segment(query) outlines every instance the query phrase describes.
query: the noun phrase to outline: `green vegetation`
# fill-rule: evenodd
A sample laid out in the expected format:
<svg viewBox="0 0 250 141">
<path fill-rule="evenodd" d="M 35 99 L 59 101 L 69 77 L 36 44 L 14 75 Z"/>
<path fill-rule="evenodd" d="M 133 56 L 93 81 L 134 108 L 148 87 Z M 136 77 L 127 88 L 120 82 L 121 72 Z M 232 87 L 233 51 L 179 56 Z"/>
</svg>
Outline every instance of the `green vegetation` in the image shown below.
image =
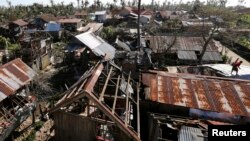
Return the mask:
<svg viewBox="0 0 250 141">
<path fill-rule="evenodd" d="M 25 19 L 28 17 L 32 18 L 35 16 L 40 15 L 45 13 L 49 13 L 54 15 L 57 16 L 59 15 L 64 16 L 70 15 L 74 14 L 74 10 L 73 3 L 67 4 L 69 5 L 64 5 L 64 3 L 56 4 L 51 5 L 53 6 L 45 6 L 41 4 L 35 3 L 32 5 L 28 6 L 18 5 L 14 7 L 14 5 L 13 7 L 10 1 L 8 5 L 8 8 L 4 7 L 0 7 L 0 16 L 1 14 L 0 22 L 6 22 L 15 20 L 20 18 Z"/>
<path fill-rule="evenodd" d="M 250 49 L 250 40 L 246 37 L 243 36 L 239 38 L 238 43 L 241 44 L 241 45 L 246 47 Z"/>
<path fill-rule="evenodd" d="M 6 48 L 6 46 L 10 57 L 15 56 L 18 52 L 19 50 L 20 52 L 21 46 L 18 44 L 12 43 L 9 41 L 11 40 L 2 36 L 0 36 L 0 50 L 5 50 Z"/>
<path fill-rule="evenodd" d="M 109 42 L 111 42 L 115 41 L 116 38 L 118 34 L 118 31 L 115 27 L 111 26 L 107 26 L 109 27 L 104 27 L 101 33 L 100 32 L 100 36 L 104 39 Z"/>
<path fill-rule="evenodd" d="M 242 28 L 250 28 L 250 14 L 244 14 L 240 16 L 238 22 L 237 20 L 237 25 Z"/>
<path fill-rule="evenodd" d="M 41 129 L 44 123 L 43 121 L 39 121 L 34 124 L 34 128 L 30 133 L 25 139 L 22 140 L 24 141 L 34 141 L 35 140 L 35 136 L 36 132 L 37 131 Z"/>
<path fill-rule="evenodd" d="M 228 59 L 229 59 L 227 55 L 222 55 L 222 59 L 224 63 L 226 63 Z"/>
</svg>

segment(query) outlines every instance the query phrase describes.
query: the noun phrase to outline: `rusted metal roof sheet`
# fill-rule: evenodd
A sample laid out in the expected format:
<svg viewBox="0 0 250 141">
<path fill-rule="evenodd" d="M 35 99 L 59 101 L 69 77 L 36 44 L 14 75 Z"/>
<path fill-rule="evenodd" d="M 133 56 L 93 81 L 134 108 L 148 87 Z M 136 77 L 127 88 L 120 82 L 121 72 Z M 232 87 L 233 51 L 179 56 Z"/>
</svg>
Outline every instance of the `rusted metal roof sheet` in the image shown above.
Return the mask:
<svg viewBox="0 0 250 141">
<path fill-rule="evenodd" d="M 85 11 L 80 11 L 82 12 L 77 11 L 77 13 L 76 11 L 74 15 L 77 16 L 86 16 L 87 14 L 87 12 Z"/>
<path fill-rule="evenodd" d="M 143 84 L 150 88 L 147 91 L 146 96 L 149 100 L 156 101 L 162 103 L 177 105 L 187 107 L 200 109 L 218 112 L 222 112 L 229 113 L 236 115 L 250 116 L 250 81 L 213 77 L 202 76 L 186 74 L 177 74 L 161 72 L 149 72 L 145 73 L 142 73 L 142 80 Z"/>
<path fill-rule="evenodd" d="M 70 19 L 72 18 L 68 19 L 61 19 L 56 22 L 61 23 L 78 23 L 82 21 L 81 19 L 74 18 Z"/>
<path fill-rule="evenodd" d="M 177 36 L 175 42 L 175 37 L 173 36 L 147 36 L 149 37 L 145 37 L 147 41 L 149 41 L 150 48 L 156 53 L 160 53 L 164 51 L 168 46 L 165 45 L 170 45 L 174 43 L 170 50 L 173 51 L 185 50 L 186 51 L 201 51 L 203 47 L 204 43 L 204 41 L 202 37 L 193 37 Z M 218 49 L 218 48 L 215 44 L 214 40 L 211 40 L 207 48 L 207 51 L 217 51 Z"/>
<path fill-rule="evenodd" d="M 28 23 L 21 19 L 18 19 L 18 20 L 11 22 L 19 26 L 24 26 L 28 25 Z"/>
<path fill-rule="evenodd" d="M 4 65 L 0 66 L 0 101 L 11 95 L 15 94 L 15 92 L 23 86 L 25 85 L 34 77 L 36 73 L 20 59 L 16 59 Z"/>
<path fill-rule="evenodd" d="M 85 32 L 89 30 L 91 30 L 93 33 L 99 31 L 103 28 L 103 23 L 88 23 L 88 24 L 80 29 L 81 32 Z"/>
<path fill-rule="evenodd" d="M 43 14 L 37 17 L 47 22 L 54 21 L 58 20 L 57 19 L 54 15 L 50 14 Z"/>
</svg>

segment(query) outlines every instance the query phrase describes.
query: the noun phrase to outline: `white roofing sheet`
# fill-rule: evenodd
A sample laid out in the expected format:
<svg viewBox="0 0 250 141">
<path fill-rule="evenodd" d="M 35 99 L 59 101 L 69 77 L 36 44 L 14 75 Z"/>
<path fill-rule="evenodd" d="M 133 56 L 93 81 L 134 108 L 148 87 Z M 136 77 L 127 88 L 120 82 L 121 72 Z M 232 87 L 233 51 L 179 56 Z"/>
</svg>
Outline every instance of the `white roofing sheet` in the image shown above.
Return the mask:
<svg viewBox="0 0 250 141">
<path fill-rule="evenodd" d="M 107 43 L 99 37 L 94 35 L 92 32 L 86 32 L 76 36 L 76 38 L 84 44 L 89 48 L 90 48 L 95 55 L 99 56 L 103 56 L 105 60 L 110 60 L 114 58 L 115 54 L 115 48 L 109 44 Z"/>
<path fill-rule="evenodd" d="M 97 11 L 96 10 L 95 15 L 105 15 L 106 13 L 106 11 Z"/>
<path fill-rule="evenodd" d="M 93 49 L 102 44 L 103 42 L 101 39 L 97 38 L 96 37 L 93 33 L 89 32 L 85 32 L 85 33 L 80 34 L 75 37 L 91 49 Z"/>
<path fill-rule="evenodd" d="M 250 66 L 241 65 L 239 70 L 238 72 L 238 76 L 236 76 L 236 72 L 234 71 L 231 75 L 232 66 L 229 64 L 211 64 L 207 65 L 202 65 L 205 66 L 206 66 L 218 71 L 223 75 L 227 77 L 235 77 L 241 79 L 245 79 L 250 80 Z"/>
</svg>

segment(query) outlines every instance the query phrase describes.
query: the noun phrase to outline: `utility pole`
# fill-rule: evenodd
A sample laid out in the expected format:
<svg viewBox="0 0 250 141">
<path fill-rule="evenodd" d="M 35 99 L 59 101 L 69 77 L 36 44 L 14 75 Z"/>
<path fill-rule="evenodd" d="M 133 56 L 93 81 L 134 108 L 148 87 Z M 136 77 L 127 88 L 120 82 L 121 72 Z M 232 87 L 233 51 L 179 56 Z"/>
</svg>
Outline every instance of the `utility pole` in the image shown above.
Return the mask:
<svg viewBox="0 0 250 141">
<path fill-rule="evenodd" d="M 141 0 L 138 0 L 138 21 L 137 34 L 138 34 L 137 39 L 137 45 L 139 49 L 137 50 L 140 50 L 141 45 L 140 32 L 140 19 L 141 5 Z"/>
</svg>

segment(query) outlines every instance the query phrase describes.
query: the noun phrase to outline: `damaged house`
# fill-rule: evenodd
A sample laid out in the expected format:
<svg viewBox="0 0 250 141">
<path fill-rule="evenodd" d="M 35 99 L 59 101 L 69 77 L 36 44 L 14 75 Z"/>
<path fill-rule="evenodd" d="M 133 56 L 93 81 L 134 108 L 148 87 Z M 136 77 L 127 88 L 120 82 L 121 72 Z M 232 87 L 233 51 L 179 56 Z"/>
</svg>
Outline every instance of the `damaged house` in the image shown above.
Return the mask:
<svg viewBox="0 0 250 141">
<path fill-rule="evenodd" d="M 64 28 L 66 30 L 72 31 L 76 31 L 80 28 L 81 28 L 83 23 L 82 19 L 74 18 L 70 18 L 68 19 L 61 19 L 57 21 L 57 22 L 61 24 L 62 28 Z"/>
<path fill-rule="evenodd" d="M 114 58 L 115 54 L 115 50 L 113 47 L 98 36 L 91 32 L 93 31 L 89 31 L 75 36 L 73 40 L 68 44 L 66 48 L 66 52 L 68 53 L 69 58 L 73 59 L 74 60 L 80 60 L 83 64 L 84 67 L 88 66 L 88 63 L 90 60 L 95 61 L 105 56 L 105 59 L 110 60 Z"/>
<path fill-rule="evenodd" d="M 19 35 L 23 34 L 24 30 L 28 29 L 27 28 L 28 23 L 21 19 L 19 19 L 14 21 L 13 21 L 9 23 L 9 25 L 10 35 L 19 37 Z"/>
<path fill-rule="evenodd" d="M 249 95 L 250 97 L 249 88 L 250 81 L 243 80 L 239 80 L 218 77 L 194 75 L 190 74 L 184 74 L 168 73 L 161 71 L 147 71 L 141 73 L 142 93 L 145 99 L 146 100 L 140 101 L 140 105 L 141 117 L 146 117 L 150 111 L 150 113 L 154 113 L 171 115 L 175 115 L 178 117 L 178 121 L 184 121 L 179 117 L 193 118 L 191 119 L 219 121 L 229 124 L 245 124 L 250 122 L 249 113 L 250 115 L 249 106 Z M 179 126 L 178 128 L 179 132 L 174 131 L 177 124 L 169 123 L 169 121 L 173 122 L 174 118 L 169 118 L 172 116 L 156 116 L 151 114 L 149 117 L 140 121 L 148 124 L 141 124 L 141 127 L 144 139 L 142 140 L 154 140 L 152 139 L 160 140 L 162 139 L 181 140 L 180 134 L 183 127 Z M 206 136 L 199 131 L 201 136 Z M 160 132 L 151 132 L 156 130 Z M 148 122 L 147 123 L 147 119 L 152 121 Z M 184 125 L 188 124 L 186 121 Z M 196 124 L 195 128 L 198 128 Z M 200 126 L 198 130 L 201 130 Z M 198 140 L 193 138 L 192 140 Z M 169 133 L 173 132 L 173 134 Z"/>
<path fill-rule="evenodd" d="M 202 50 L 205 43 L 204 44 L 204 39 L 201 37 L 180 36 L 179 36 L 147 36 L 149 37 L 145 37 L 145 41 L 148 46 L 152 49 L 153 53 L 155 53 L 155 57 L 157 58 L 159 54 L 168 54 L 172 61 L 176 64 L 176 63 L 183 64 L 189 64 L 187 65 L 193 64 L 197 64 L 198 58 Z M 204 63 L 214 63 L 223 62 L 222 57 L 218 50 L 218 48 L 213 39 L 209 43 L 204 55 L 203 54 L 202 61 Z"/>
<path fill-rule="evenodd" d="M 35 31 L 34 33 L 32 32 L 28 32 L 27 30 L 24 37 L 20 39 L 19 43 L 20 43 L 22 50 L 22 58 L 24 62 L 25 62 L 35 70 L 42 70 L 46 68 L 50 63 L 51 51 L 52 38 L 45 32 L 41 32 Z"/>
<path fill-rule="evenodd" d="M 131 140 L 140 140 L 139 129 L 140 131 L 139 116 L 139 85 L 132 78 L 130 73 L 128 74 L 124 73 L 113 61 L 115 54 L 115 48 L 110 45 L 97 36 L 90 32 L 86 32 L 75 36 L 82 44 L 86 46 L 85 48 L 93 53 L 99 59 L 95 61 L 95 65 L 89 69 L 81 76 L 77 82 L 70 87 L 67 91 L 62 94 L 62 98 L 56 103 L 55 107 L 49 110 L 49 114 L 54 116 L 55 140 L 61 141 L 62 140 L 83 140 L 89 141 L 96 140 L 100 141 L 107 140 L 113 141 L 118 140 L 124 141 Z"/>
<path fill-rule="evenodd" d="M 103 23 L 98 23 L 93 22 L 89 23 L 85 26 L 80 28 L 78 31 L 83 32 L 91 31 L 92 32 L 96 35 L 97 35 L 102 31 L 103 27 Z"/>
<path fill-rule="evenodd" d="M 52 21 L 57 21 L 57 19 L 54 15 L 50 14 L 44 14 L 40 15 L 34 19 L 36 20 L 34 21 L 37 28 L 40 29 L 44 29 L 46 26 L 46 24 Z"/>
<path fill-rule="evenodd" d="M 27 117 L 31 115 L 31 114 L 35 109 L 35 97 L 30 95 L 29 86 L 30 83 L 36 74 L 33 70 L 29 67 L 20 59 L 16 59 L 12 61 L 11 61 L 4 65 L 0 66 L 0 106 L 0 141 L 2 141 L 9 136 L 9 134 L 17 128 Z"/>
</svg>

